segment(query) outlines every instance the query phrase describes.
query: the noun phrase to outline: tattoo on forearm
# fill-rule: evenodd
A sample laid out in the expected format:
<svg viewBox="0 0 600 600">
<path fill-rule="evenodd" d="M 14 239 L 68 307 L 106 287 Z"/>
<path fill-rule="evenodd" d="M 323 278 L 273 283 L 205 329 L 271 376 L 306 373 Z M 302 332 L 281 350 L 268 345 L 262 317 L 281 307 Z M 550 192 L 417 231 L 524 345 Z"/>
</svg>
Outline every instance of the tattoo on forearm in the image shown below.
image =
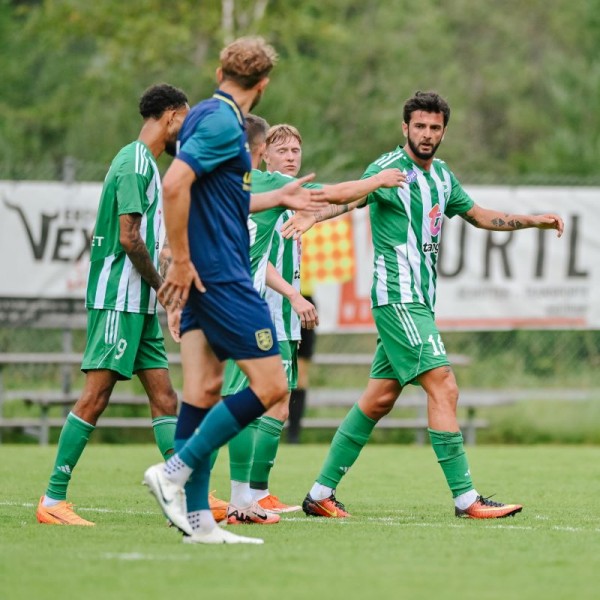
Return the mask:
<svg viewBox="0 0 600 600">
<path fill-rule="evenodd" d="M 317 211 L 315 214 L 315 218 L 316 222 L 320 222 L 326 220 L 331 219 L 346 213 L 349 209 L 347 204 L 339 205 L 332 204 L 327 207 L 321 211 Z"/>
<path fill-rule="evenodd" d="M 162 278 L 166 278 L 167 271 L 172 261 L 172 256 L 163 253 L 159 257 L 159 273 Z"/>
<path fill-rule="evenodd" d="M 152 261 L 147 248 L 142 240 L 138 239 L 134 243 L 131 249 L 127 254 L 133 264 L 142 277 L 149 285 L 155 289 L 159 288 L 162 282 L 162 278 L 156 269 Z"/>
<path fill-rule="evenodd" d="M 479 224 L 478 220 L 474 217 L 465 213 L 460 216 L 464 217 L 462 218 L 472 225 L 479 228 Z"/>
<path fill-rule="evenodd" d="M 504 218 L 498 217 L 491 220 L 491 224 L 495 227 L 499 229 L 506 230 L 516 230 L 524 228 L 524 224 L 513 216 L 505 213 Z"/>
<path fill-rule="evenodd" d="M 158 289 L 162 283 L 162 279 L 155 267 L 144 241 L 140 236 L 140 229 L 141 217 L 128 215 L 128 218 L 121 220 L 121 226 L 126 229 L 122 232 L 128 240 L 127 246 L 125 250 L 132 263 L 143 279 L 154 289 Z"/>
</svg>

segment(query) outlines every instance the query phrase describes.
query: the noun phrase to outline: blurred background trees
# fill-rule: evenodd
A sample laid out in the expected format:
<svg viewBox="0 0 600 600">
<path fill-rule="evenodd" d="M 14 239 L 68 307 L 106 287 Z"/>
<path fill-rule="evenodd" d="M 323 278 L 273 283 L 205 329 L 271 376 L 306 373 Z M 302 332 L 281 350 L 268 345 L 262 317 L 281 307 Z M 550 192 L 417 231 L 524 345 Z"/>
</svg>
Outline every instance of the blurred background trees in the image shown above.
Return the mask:
<svg viewBox="0 0 600 600">
<path fill-rule="evenodd" d="M 287 0 L 101 0 L 0 0 L 0 179 L 59 179 L 65 156 L 77 159 L 77 179 L 101 180 L 116 150 L 136 136 L 140 125 L 136 99 L 147 86 L 163 80 L 185 89 L 193 104 L 212 93 L 219 51 L 224 43 L 240 35 L 259 34 L 275 45 L 281 57 L 267 93 L 256 111 L 271 123 L 290 122 L 299 127 L 305 139 L 304 171 L 316 170 L 321 182 L 359 176 L 370 161 L 401 143 L 401 110 L 404 100 L 416 90 L 435 89 L 449 100 L 453 111 L 448 135 L 440 154 L 466 183 L 600 184 L 600 0 L 575 0 L 549 3 L 543 0 L 489 2 L 425 0 L 417 4 L 404 0 L 304 0 L 298 3 Z"/>
</svg>

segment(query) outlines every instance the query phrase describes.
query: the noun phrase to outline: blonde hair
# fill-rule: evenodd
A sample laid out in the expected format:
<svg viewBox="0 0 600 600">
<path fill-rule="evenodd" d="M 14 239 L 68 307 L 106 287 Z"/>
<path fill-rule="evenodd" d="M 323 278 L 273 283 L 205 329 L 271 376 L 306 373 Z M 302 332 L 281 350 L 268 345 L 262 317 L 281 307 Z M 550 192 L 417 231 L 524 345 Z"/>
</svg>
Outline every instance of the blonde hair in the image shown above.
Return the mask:
<svg viewBox="0 0 600 600">
<path fill-rule="evenodd" d="M 266 143 L 267 147 L 273 144 L 280 143 L 294 137 L 302 146 L 302 138 L 297 128 L 288 124 L 279 124 L 271 127 L 267 132 Z"/>
<path fill-rule="evenodd" d="M 220 65 L 225 78 L 233 80 L 244 89 L 249 89 L 268 76 L 277 61 L 277 54 L 273 47 L 265 42 L 262 37 L 243 37 L 236 40 L 224 48 L 220 54 Z"/>
</svg>

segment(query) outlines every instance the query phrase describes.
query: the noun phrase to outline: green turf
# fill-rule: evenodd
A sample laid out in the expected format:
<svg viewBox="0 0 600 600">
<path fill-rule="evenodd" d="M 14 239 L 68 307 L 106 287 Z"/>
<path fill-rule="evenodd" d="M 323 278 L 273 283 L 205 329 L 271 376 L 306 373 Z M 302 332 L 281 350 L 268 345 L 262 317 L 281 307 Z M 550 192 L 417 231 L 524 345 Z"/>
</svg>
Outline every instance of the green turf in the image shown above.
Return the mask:
<svg viewBox="0 0 600 600">
<path fill-rule="evenodd" d="M 152 498 L 140 484 L 144 468 L 160 459 L 155 447 L 90 445 L 76 470 L 69 496 L 84 517 L 97 521 L 94 529 L 37 525 L 34 515 L 35 503 L 44 489 L 56 448 L 1 445 L 0 450 L 0 596 L 3 600 L 88 599 L 208 599 L 234 598 L 319 600 L 387 598 L 492 599 L 581 599 L 598 597 L 597 574 L 600 568 L 599 447 L 551 446 L 480 446 L 468 450 L 475 482 L 482 494 L 497 492 L 497 500 L 522 502 L 526 509 L 514 518 L 494 521 L 467 521 L 454 518 L 452 503 L 430 448 L 409 446 L 368 446 L 337 494 L 354 516 L 347 520 L 306 519 L 300 512 L 285 516 L 279 525 L 238 527 L 234 530 L 265 538 L 265 546 L 183 546 L 176 531 L 167 528 Z M 283 446 L 273 476 L 273 489 L 285 501 L 300 501 L 313 480 L 326 451 L 326 446 Z M 218 460 L 213 485 L 223 497 L 227 495 L 226 454 Z"/>
</svg>

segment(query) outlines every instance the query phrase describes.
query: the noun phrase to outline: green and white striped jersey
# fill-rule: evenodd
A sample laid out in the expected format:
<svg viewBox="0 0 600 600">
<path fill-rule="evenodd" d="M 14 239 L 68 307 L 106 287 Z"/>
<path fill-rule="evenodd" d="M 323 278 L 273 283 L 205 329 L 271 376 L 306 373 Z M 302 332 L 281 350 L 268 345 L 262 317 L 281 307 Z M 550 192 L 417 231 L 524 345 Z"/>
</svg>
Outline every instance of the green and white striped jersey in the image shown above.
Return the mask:
<svg viewBox="0 0 600 600">
<path fill-rule="evenodd" d="M 287 299 L 266 287 L 266 270 L 268 262 L 272 263 L 284 280 L 291 284 L 299 291 L 300 287 L 300 240 L 285 240 L 281 235 L 281 227 L 294 213 L 282 207 L 277 207 L 257 213 L 252 213 L 248 220 L 250 235 L 250 250 L 251 272 L 255 288 L 267 300 L 275 327 L 278 340 L 301 340 L 300 320 Z M 296 178 L 277 172 L 269 172 L 252 170 L 252 193 L 260 193 L 279 189 Z M 320 189 L 322 184 L 308 183 L 302 187 Z"/>
<path fill-rule="evenodd" d="M 113 160 L 104 182 L 92 242 L 91 255 L 86 294 L 86 307 L 92 309 L 105 309 L 132 313 L 155 314 L 157 301 L 156 293 L 136 270 L 120 243 L 120 233 L 119 218 L 121 214 L 142 214 L 141 233 L 154 264 L 158 268 L 159 248 L 164 238 L 161 233 L 162 219 L 162 191 L 160 177 L 154 157 L 146 145 L 138 140 L 121 149 Z"/>
<path fill-rule="evenodd" d="M 412 161 L 403 148 L 399 147 L 394 151 L 384 154 L 367 168 L 362 178 L 367 178 L 386 168 L 397 168 L 407 174 L 407 181 L 404 188 L 380 188 L 368 196 L 374 253 L 374 273 L 371 297 L 373 307 L 396 303 L 424 303 L 433 313 L 436 299 L 437 259 L 444 215 L 450 218 L 468 211 L 474 203 L 445 163 L 435 158 L 429 171 L 425 171 Z"/>
<path fill-rule="evenodd" d="M 250 262 L 254 288 L 264 297 L 266 290 L 266 270 L 269 259 L 276 222 L 286 210 L 284 207 L 275 207 L 268 210 L 250 214 L 248 220 L 248 226 L 250 237 Z M 278 172 L 271 173 L 253 169 L 251 173 L 251 187 L 252 193 L 261 193 L 278 189 L 293 179 Z"/>
<path fill-rule="evenodd" d="M 300 293 L 300 270 L 301 248 L 301 237 L 297 240 L 282 238 L 281 229 L 283 225 L 295 213 L 287 209 L 276 222 L 274 235 L 269 260 L 276 268 L 281 277 Z M 301 322 L 299 316 L 292 308 L 290 301 L 268 287 L 265 295 L 276 330 L 277 340 L 282 341 L 301 341 Z"/>
</svg>

